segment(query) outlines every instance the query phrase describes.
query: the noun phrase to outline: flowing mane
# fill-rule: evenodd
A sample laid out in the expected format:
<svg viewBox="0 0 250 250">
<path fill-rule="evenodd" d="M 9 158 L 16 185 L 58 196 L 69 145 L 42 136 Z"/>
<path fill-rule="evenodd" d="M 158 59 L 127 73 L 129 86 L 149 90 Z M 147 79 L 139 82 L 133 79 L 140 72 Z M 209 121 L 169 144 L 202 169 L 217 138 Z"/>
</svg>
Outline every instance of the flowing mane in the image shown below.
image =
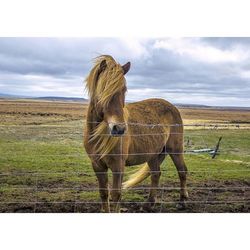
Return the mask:
<svg viewBox="0 0 250 250">
<path fill-rule="evenodd" d="M 102 121 L 96 127 L 93 132 L 90 136 L 89 142 L 94 142 L 95 144 L 95 150 L 98 155 L 99 153 L 99 159 L 103 158 L 105 155 L 109 154 L 114 147 L 119 143 L 121 138 L 119 137 L 114 137 L 109 134 L 108 126 L 106 122 Z M 124 116 L 126 122 L 128 119 L 128 112 L 126 108 L 124 108 Z"/>
<path fill-rule="evenodd" d="M 117 145 L 120 140 L 120 138 L 118 137 L 114 137 L 109 135 L 108 128 L 107 124 L 105 122 L 101 122 L 95 129 L 89 140 L 90 142 L 94 142 L 95 146 L 95 150 L 97 153 L 99 157 L 97 158 L 101 159 L 102 158 L 106 155 L 110 153 L 113 148 Z"/>
<path fill-rule="evenodd" d="M 103 55 L 95 58 L 95 65 L 86 79 L 86 88 L 91 99 L 92 100 L 96 100 L 98 105 L 100 105 L 103 107 L 107 107 L 112 97 L 118 92 L 122 90 L 125 86 L 125 79 L 123 75 L 123 70 L 121 65 L 117 63 L 111 56 Z M 106 69 L 100 73 L 100 66 L 103 60 L 107 61 L 106 62 Z"/>
<path fill-rule="evenodd" d="M 107 55 L 103 55 L 96 58 L 94 66 L 85 80 L 86 84 L 86 88 L 90 97 L 91 101 L 93 101 L 95 105 L 103 107 L 107 107 L 112 97 L 117 93 L 122 90 L 125 86 L 125 80 L 122 67 L 120 64 L 116 63 L 112 56 Z M 109 135 L 108 125 L 105 121 L 101 121 L 95 128 L 92 132 L 89 138 L 89 142 L 94 142 L 95 146 L 95 150 L 100 159 L 111 152 L 112 149 L 117 145 L 120 140 L 120 137 L 114 137 Z M 103 60 L 106 62 L 106 67 L 104 71 L 100 73 L 100 67 Z M 124 107 L 124 117 L 127 122 L 127 111 Z"/>
</svg>

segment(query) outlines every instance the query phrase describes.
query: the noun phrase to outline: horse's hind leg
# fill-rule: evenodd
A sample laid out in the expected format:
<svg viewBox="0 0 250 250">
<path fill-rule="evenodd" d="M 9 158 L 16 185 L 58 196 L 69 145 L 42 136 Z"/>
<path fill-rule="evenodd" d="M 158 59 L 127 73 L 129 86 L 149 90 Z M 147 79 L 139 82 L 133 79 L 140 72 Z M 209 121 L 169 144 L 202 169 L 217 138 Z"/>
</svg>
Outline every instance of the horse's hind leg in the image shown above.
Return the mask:
<svg viewBox="0 0 250 250">
<path fill-rule="evenodd" d="M 186 165 L 184 161 L 183 151 L 177 151 L 172 150 L 172 154 L 171 152 L 169 152 L 170 156 L 174 163 L 177 169 L 180 181 L 180 201 L 178 205 L 179 210 L 180 209 L 184 209 L 185 207 L 185 200 L 188 199 L 188 194 L 186 184 L 187 173 L 187 169 Z"/>
<path fill-rule="evenodd" d="M 156 159 L 153 160 L 148 162 L 148 165 L 150 169 L 151 173 L 151 184 L 149 196 L 146 204 L 144 207 L 144 208 L 149 209 L 155 204 L 155 198 L 157 194 L 157 190 L 159 185 L 160 176 L 161 176 L 160 166 L 163 161 L 165 157 L 164 153 L 160 155 L 158 155 Z"/>
</svg>

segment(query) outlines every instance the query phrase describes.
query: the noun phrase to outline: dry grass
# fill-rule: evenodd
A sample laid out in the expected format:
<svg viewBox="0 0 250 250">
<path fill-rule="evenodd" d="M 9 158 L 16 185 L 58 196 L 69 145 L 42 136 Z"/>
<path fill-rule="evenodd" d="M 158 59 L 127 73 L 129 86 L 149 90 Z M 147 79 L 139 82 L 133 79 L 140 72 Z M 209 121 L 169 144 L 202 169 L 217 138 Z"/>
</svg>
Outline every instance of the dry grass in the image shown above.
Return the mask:
<svg viewBox="0 0 250 250">
<path fill-rule="evenodd" d="M 194 120 L 214 122 L 218 122 L 237 123 L 249 123 L 250 121 L 250 110 L 237 109 L 219 109 L 213 108 L 215 109 L 193 108 L 182 108 L 178 110 L 180 110 L 182 117 L 185 121 Z"/>
<path fill-rule="evenodd" d="M 58 121 L 58 122 L 74 120 L 81 120 L 85 118 L 87 108 L 87 104 L 78 102 L 62 102 L 44 101 L 22 100 L 0 100 L 0 124 L 41 124 L 54 122 Z M 250 110 L 230 109 L 224 109 L 186 108 L 179 108 L 180 111 L 185 124 L 202 123 L 241 123 L 242 125 L 250 123 Z"/>
<path fill-rule="evenodd" d="M 86 113 L 87 105 L 83 103 L 73 102 L 58 102 L 23 100 L 0 100 L 0 124 L 12 125 L 17 124 L 17 125 L 38 124 L 44 124 L 58 122 L 65 122 L 73 120 L 81 120 L 85 118 Z"/>
</svg>

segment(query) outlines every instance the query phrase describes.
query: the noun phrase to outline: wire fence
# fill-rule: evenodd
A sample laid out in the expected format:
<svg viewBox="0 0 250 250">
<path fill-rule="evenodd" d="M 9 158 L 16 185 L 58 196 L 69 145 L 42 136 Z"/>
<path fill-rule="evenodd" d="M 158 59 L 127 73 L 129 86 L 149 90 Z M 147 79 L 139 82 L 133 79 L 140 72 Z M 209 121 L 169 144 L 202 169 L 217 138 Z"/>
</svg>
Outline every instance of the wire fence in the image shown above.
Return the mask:
<svg viewBox="0 0 250 250">
<path fill-rule="evenodd" d="M 188 186 L 188 189 L 193 190 L 191 189 L 202 190 L 250 190 L 250 186 L 243 186 L 223 187 L 213 187 L 195 186 Z M 26 187 L 8 187 L 8 189 L 13 189 L 13 190 L 17 189 L 22 190 L 45 190 L 49 191 L 62 190 L 72 190 L 72 187 L 44 187 L 42 186 L 40 187 L 37 182 L 37 185 Z M 109 190 L 105 188 L 91 187 L 80 187 L 76 186 L 75 185 L 74 190 L 81 191 L 90 191 Z M 153 189 L 160 190 L 180 190 L 180 188 L 179 187 L 171 186 L 169 187 L 156 187 Z M 146 186 L 143 186 L 139 187 L 132 187 L 128 190 L 130 191 L 135 190 L 150 190 L 151 188 Z M 111 188 L 114 191 L 118 191 L 121 189 Z"/>
<path fill-rule="evenodd" d="M 2 172 L 1 171 L 0 176 L 11 176 L 9 175 L 18 176 L 24 176 L 22 175 L 32 176 L 41 175 L 39 176 L 46 175 L 54 175 L 52 174 L 59 175 L 89 175 L 91 172 L 93 176 L 95 176 L 95 172 L 94 174 L 93 170 L 85 170 L 83 171 L 75 171 L 59 172 L 61 171 L 53 172 L 54 171 L 48 172 L 37 171 L 35 172 L 24 171 L 18 172 L 13 171 L 11 172 Z M 231 173 L 236 172 L 250 172 L 250 169 L 236 169 L 238 170 L 230 169 L 215 169 L 217 170 L 209 169 L 204 169 L 200 170 L 188 170 L 187 174 L 198 173 L 222 173 L 227 172 Z M 171 173 L 176 173 L 176 170 L 168 170 L 162 169 L 159 171 L 149 171 L 152 173 L 160 173 L 164 172 Z M 112 174 L 116 174 L 125 173 L 123 172 L 117 171 L 113 171 Z M 101 172 L 100 170 L 99 174 L 104 174 L 107 172 Z M 131 173 L 129 172 L 126 173 L 128 174 L 133 174 L 132 170 Z M 181 173 L 187 171 L 177 171 Z"/>
<path fill-rule="evenodd" d="M 152 128 L 165 127 L 190 127 L 194 128 L 196 127 L 202 129 L 208 129 L 212 130 L 232 128 L 238 129 L 241 128 L 245 128 L 249 129 L 250 127 L 250 122 L 234 123 L 226 123 L 228 122 L 220 123 L 180 123 L 182 124 L 175 123 L 171 124 L 159 123 L 145 123 L 131 122 L 127 122 L 125 123 L 116 123 L 117 125 L 121 125 L 136 126 Z M 20 127 L 25 127 L 30 128 L 34 127 L 39 128 L 45 127 L 72 128 L 79 128 L 79 126 L 77 125 L 69 125 L 49 124 L 0 124 L 0 127 L 7 128 L 7 127 L 11 128 Z M 100 122 L 99 122 L 93 121 L 95 122 L 86 122 L 83 124 L 100 124 Z"/>
<path fill-rule="evenodd" d="M 3 195 L 2 189 L 7 189 L 11 192 L 16 190 L 19 191 L 31 191 L 34 195 L 36 200 L 24 200 L 17 198 L 19 194 L 14 192 L 12 197 L 13 201 L 0 198 L 0 204 L 30 204 L 34 205 L 34 212 L 39 211 L 37 205 L 42 204 L 70 204 L 74 206 L 78 204 L 84 205 L 88 204 L 99 205 L 102 203 L 98 200 L 88 200 L 93 197 L 88 196 L 89 199 L 82 200 L 78 197 L 70 198 L 70 200 L 44 200 L 39 197 L 39 192 L 45 192 L 52 193 L 65 191 L 78 192 L 91 192 L 98 193 L 99 189 L 96 182 L 90 187 L 85 187 L 80 184 L 72 186 L 52 186 L 46 187 L 43 179 L 39 180 L 44 176 L 58 175 L 63 177 L 76 176 L 82 176 L 95 177 L 95 173 L 91 170 L 73 171 L 53 171 L 45 172 L 40 170 L 32 171 L 12 171 L 0 171 L 0 196 Z M 227 186 L 202 186 L 195 184 L 189 185 L 188 188 L 191 192 L 201 192 L 202 194 L 195 200 L 189 200 L 186 204 L 204 204 L 203 212 L 206 212 L 207 206 L 210 205 L 242 204 L 244 207 L 248 207 L 250 203 L 250 184 L 249 179 L 244 184 Z M 198 144 L 194 143 L 190 146 L 188 142 L 184 145 L 188 148 L 182 152 L 170 152 L 164 151 L 124 153 L 110 153 L 109 156 L 136 156 L 164 154 L 169 155 L 176 155 L 180 154 L 189 155 L 197 155 L 201 152 L 195 152 L 191 150 L 194 147 L 214 150 L 214 147 L 209 148 L 208 144 L 204 136 L 212 133 L 221 129 L 231 129 L 232 132 L 237 129 L 250 129 L 249 124 L 198 124 L 157 124 L 127 123 L 128 126 L 138 126 L 145 127 L 156 130 L 163 127 L 177 127 L 200 128 L 202 133 L 193 132 L 187 138 L 189 142 L 192 137 L 200 137 L 202 141 Z M 208 175 L 215 173 L 219 174 L 226 173 L 242 173 L 243 178 L 249 178 L 250 168 L 240 169 L 203 169 L 188 170 L 189 175 L 195 174 Z M 28 130 L 22 131 L 22 135 L 30 135 L 29 129 L 47 127 L 59 129 L 68 128 L 72 129 L 79 128 L 79 126 L 59 125 L 0 125 L 0 128 L 8 128 L 7 132 L 15 134 L 18 131 L 12 128 L 24 127 Z M 158 212 L 163 211 L 163 206 L 167 204 L 175 204 L 177 200 L 166 200 L 166 192 L 175 192 L 180 190 L 176 183 L 173 186 L 172 182 L 169 186 L 160 186 L 156 188 L 159 191 L 157 204 L 160 205 Z M 32 154 L 25 157 L 30 158 L 42 157 L 46 158 L 50 157 L 61 158 L 81 158 L 86 159 L 86 156 L 99 156 L 102 154 L 88 154 L 84 151 L 71 154 Z M 36 179 L 27 186 L 6 184 L 5 179 L 1 181 L 5 177 L 33 177 Z M 148 133 L 142 134 L 128 134 L 132 137 L 152 136 L 153 137 L 186 134 L 186 132 L 156 132 Z M 134 192 L 144 193 L 150 191 L 150 186 L 145 185 L 131 188 L 125 193 Z M 130 205 L 134 204 L 139 205 L 147 204 L 147 201 L 135 200 L 122 200 L 120 204 L 125 204 Z M 75 131 L 71 132 L 68 131 L 62 134 L 67 136 L 76 135 L 80 140 L 84 136 L 83 132 Z M 14 158 L 20 155 L 16 153 L 1 153 L 0 159 L 8 159 L 8 157 Z M 170 173 L 178 173 L 174 170 L 168 169 L 163 169 L 160 171 L 151 171 L 151 173 L 165 172 Z M 228 194 L 224 198 L 220 198 L 213 196 L 216 192 Z M 60 167 L 60 161 L 53 161 L 53 165 Z M 41 135 L 50 137 L 52 132 L 44 134 L 40 131 Z M 220 150 L 221 153 L 229 153 L 233 150 L 228 151 L 224 150 Z M 103 136 L 111 136 L 108 132 L 100 135 Z M 39 138 L 39 134 L 34 130 L 36 138 Z M 133 170 L 125 173 L 128 174 L 133 174 Z M 112 173 L 115 174 L 121 173 L 119 170 Z M 55 135 L 61 134 L 55 130 Z M 116 190 L 110 186 L 109 189 Z M 7 142 L 11 145 L 11 140 Z M 100 174 L 107 172 L 98 172 Z M 208 133 L 203 131 L 210 131 Z M 126 133 L 121 139 L 125 137 Z"/>
</svg>

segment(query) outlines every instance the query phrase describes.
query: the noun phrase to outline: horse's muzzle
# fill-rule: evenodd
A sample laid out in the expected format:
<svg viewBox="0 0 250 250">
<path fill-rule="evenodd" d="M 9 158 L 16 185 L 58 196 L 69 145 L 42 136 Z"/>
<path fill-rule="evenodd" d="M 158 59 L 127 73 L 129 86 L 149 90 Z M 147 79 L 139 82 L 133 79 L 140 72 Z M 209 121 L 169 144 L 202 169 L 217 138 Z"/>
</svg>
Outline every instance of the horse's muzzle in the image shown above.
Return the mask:
<svg viewBox="0 0 250 250">
<path fill-rule="evenodd" d="M 119 124 L 113 124 L 111 125 L 110 123 L 110 131 L 111 135 L 116 136 L 121 136 L 125 133 L 126 127 L 125 125 L 121 124 L 117 125 Z"/>
</svg>

